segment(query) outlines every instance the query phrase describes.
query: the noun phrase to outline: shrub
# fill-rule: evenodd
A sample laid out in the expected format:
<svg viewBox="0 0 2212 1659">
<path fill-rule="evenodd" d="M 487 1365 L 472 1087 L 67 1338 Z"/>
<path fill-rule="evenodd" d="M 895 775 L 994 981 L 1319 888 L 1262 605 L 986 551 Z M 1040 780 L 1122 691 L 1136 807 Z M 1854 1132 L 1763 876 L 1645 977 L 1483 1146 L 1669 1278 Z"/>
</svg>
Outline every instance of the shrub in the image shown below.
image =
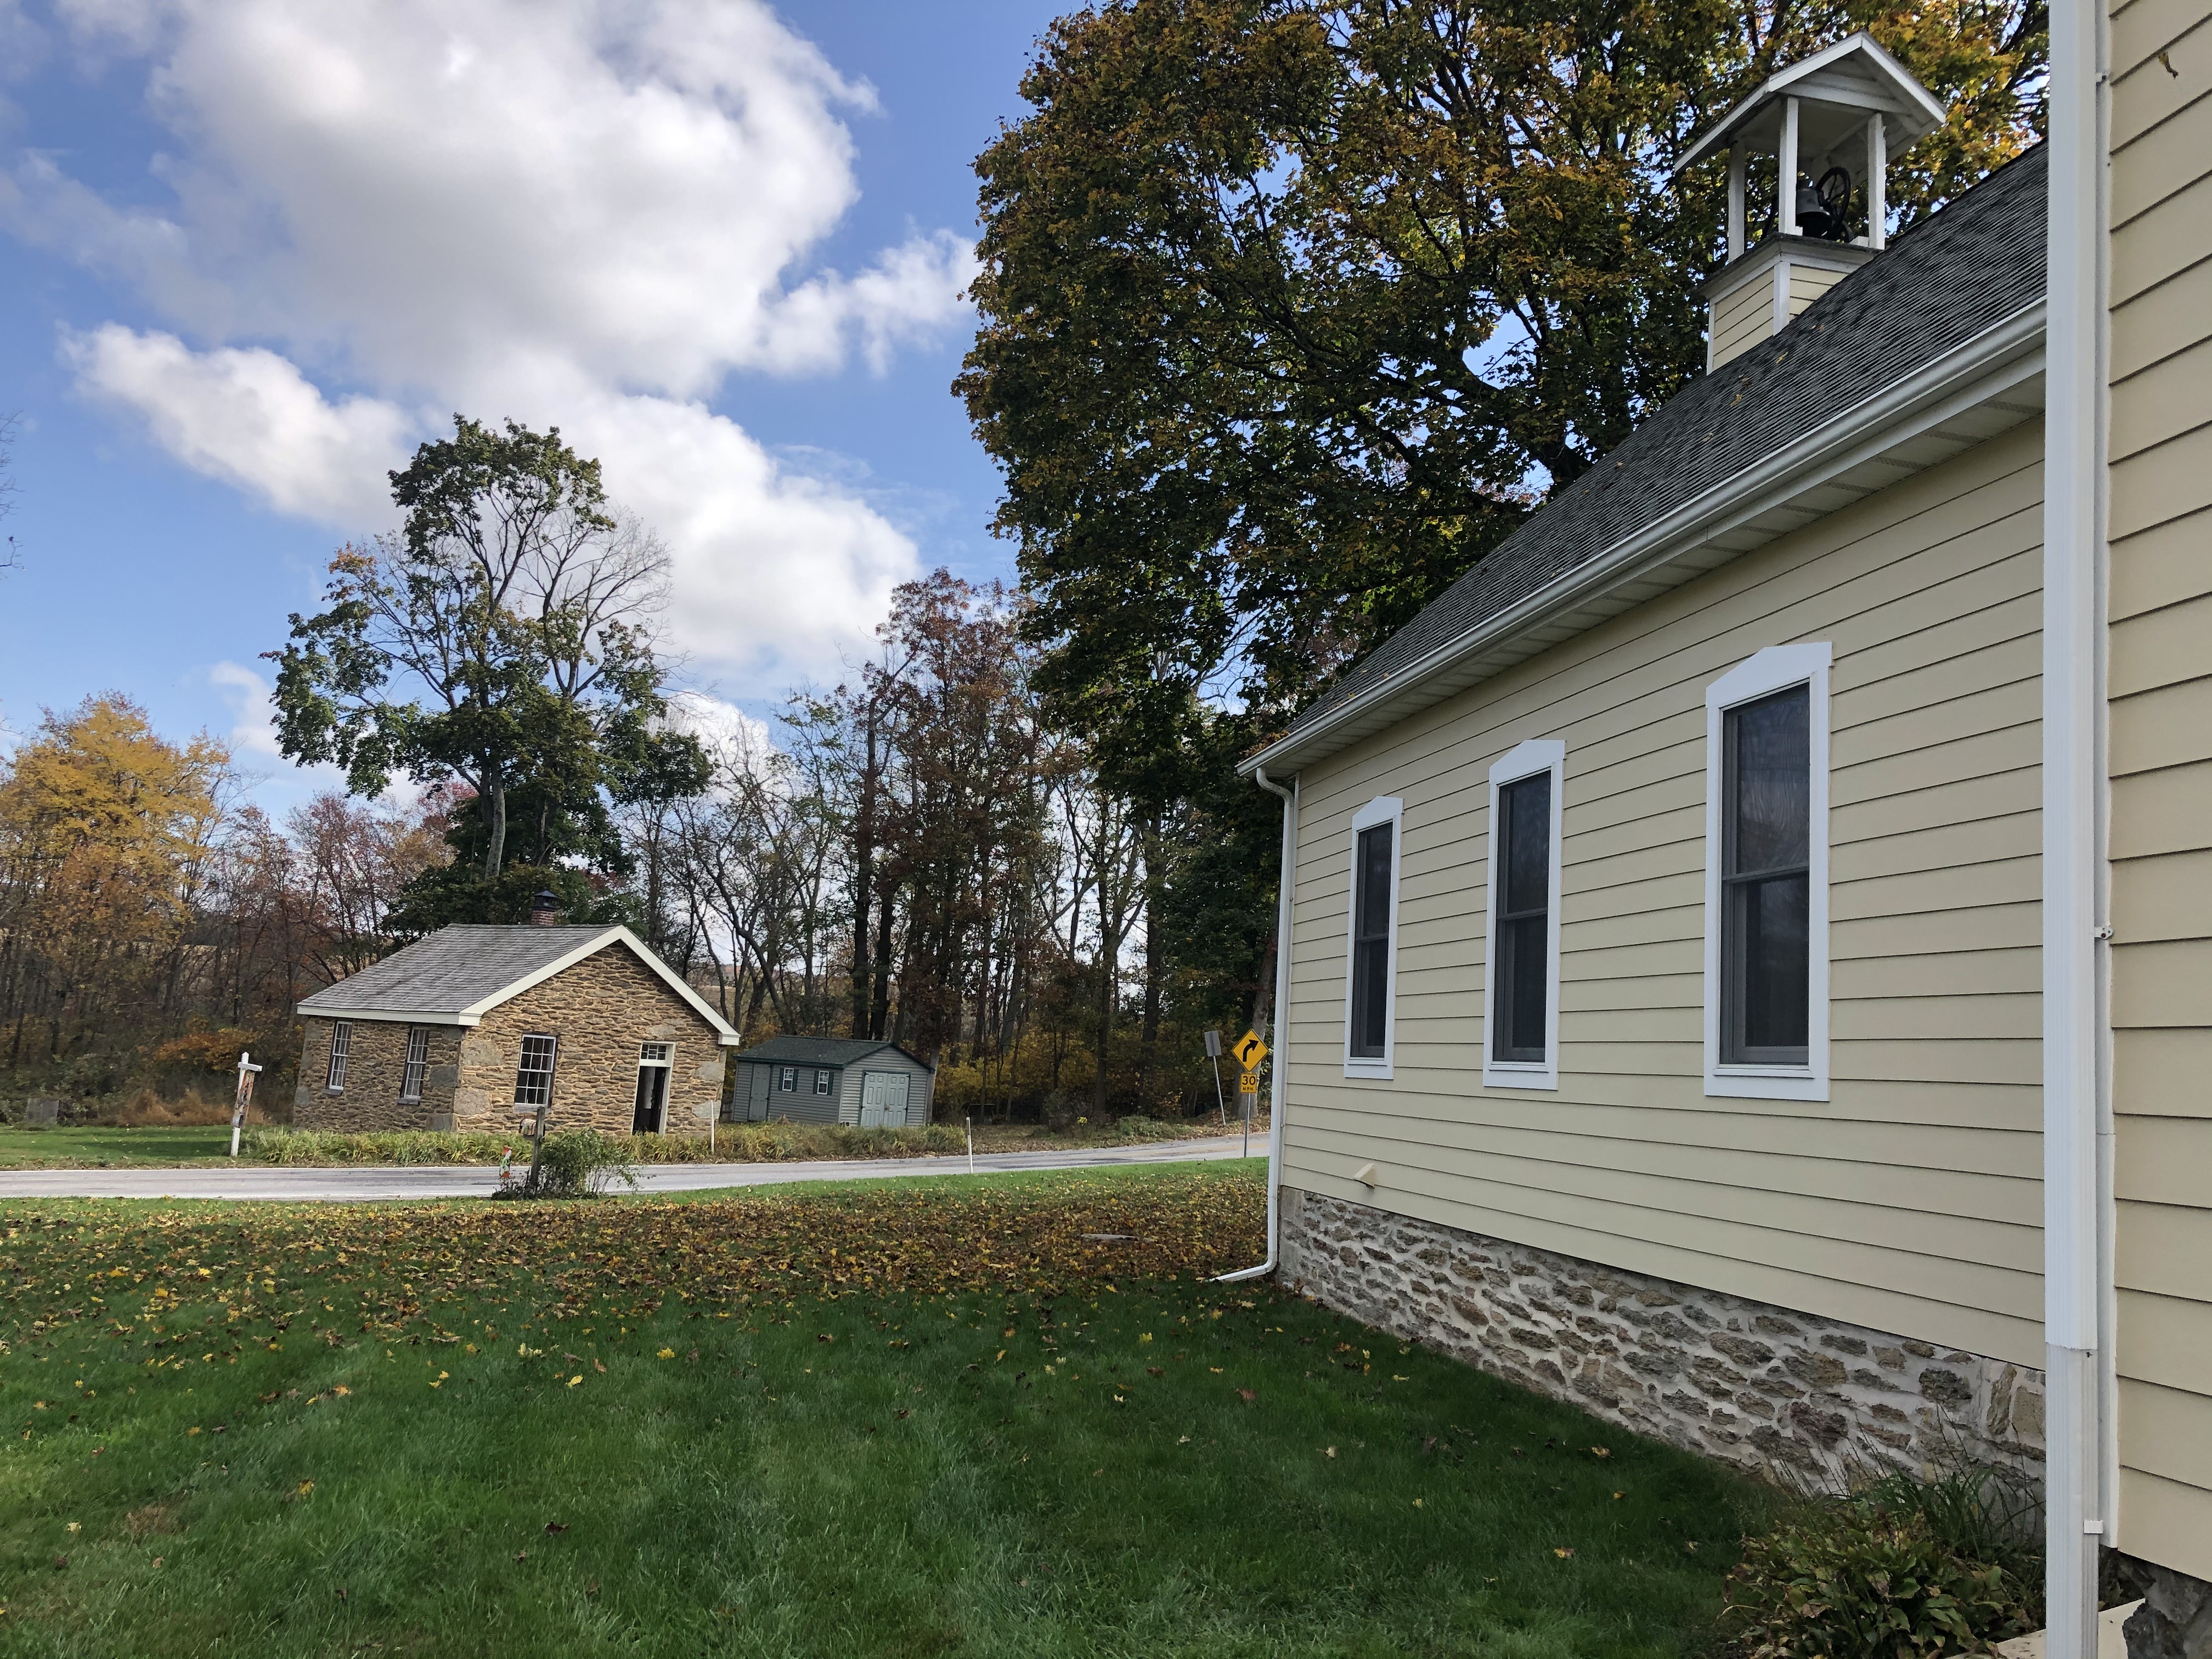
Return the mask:
<svg viewBox="0 0 2212 1659">
<path fill-rule="evenodd" d="M 1949 1652 L 1977 1652 L 2041 1626 L 2040 1564 L 2033 1542 L 2033 1499 L 2008 1473 L 1984 1468 L 1923 1483 L 1901 1474 L 1887 1475 L 1846 1498 L 1811 1501 L 1794 1519 L 1750 1542 L 1727 1585 L 1728 1617 L 1740 1628 L 1753 1659 L 1910 1659 Z"/>
<path fill-rule="evenodd" d="M 538 1166 L 538 1195 L 556 1197 L 598 1196 L 617 1180 L 634 1190 L 637 1185 L 635 1173 L 620 1143 L 593 1130 L 552 1132 L 546 1133 Z"/>
</svg>

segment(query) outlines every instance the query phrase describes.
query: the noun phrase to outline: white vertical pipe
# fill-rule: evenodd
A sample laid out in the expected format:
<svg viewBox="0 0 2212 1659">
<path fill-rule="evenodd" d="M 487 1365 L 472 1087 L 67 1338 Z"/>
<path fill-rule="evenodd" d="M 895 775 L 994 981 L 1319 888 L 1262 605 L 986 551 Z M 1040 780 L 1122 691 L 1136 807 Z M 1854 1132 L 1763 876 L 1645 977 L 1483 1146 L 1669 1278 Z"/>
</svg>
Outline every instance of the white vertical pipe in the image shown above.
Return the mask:
<svg viewBox="0 0 2212 1659">
<path fill-rule="evenodd" d="M 1887 161 L 1885 118 L 1879 112 L 1871 118 L 1867 127 L 1868 151 L 1866 196 L 1869 211 L 1869 246 L 1877 252 L 1886 248 L 1886 180 Z"/>
<path fill-rule="evenodd" d="M 1799 140 L 1799 100 L 1795 97 L 1784 97 L 1777 174 L 1778 224 L 1780 234 L 1796 235 L 1799 230 L 1796 206 Z"/>
<path fill-rule="evenodd" d="M 1747 152 L 1741 143 L 1731 145 L 1729 154 L 1727 184 L 1727 249 L 1729 259 L 1732 262 L 1744 253 L 1747 236 Z"/>
<path fill-rule="evenodd" d="M 1279 869 L 1276 974 L 1272 1023 L 1271 1119 L 1268 1144 L 1266 1260 L 1255 1267 L 1218 1276 L 1216 1282 L 1231 1282 L 1264 1276 L 1276 1268 L 1279 1253 L 1279 1202 L 1289 1057 L 1287 1045 L 1287 1006 L 1290 998 L 1299 780 L 1295 775 L 1288 789 L 1269 779 L 1263 769 L 1255 769 L 1255 778 L 1261 787 L 1285 801 Z"/>
<path fill-rule="evenodd" d="M 2101 585 L 2105 441 L 2104 165 L 2099 115 L 2102 27 L 2098 0 L 2055 0 L 2051 6 L 2042 663 L 2042 899 L 2045 1315 L 2048 1399 L 2046 1586 L 2049 1659 L 2096 1659 L 2098 1545 L 2112 1520 L 2104 1488 L 2101 1194 Z"/>
</svg>

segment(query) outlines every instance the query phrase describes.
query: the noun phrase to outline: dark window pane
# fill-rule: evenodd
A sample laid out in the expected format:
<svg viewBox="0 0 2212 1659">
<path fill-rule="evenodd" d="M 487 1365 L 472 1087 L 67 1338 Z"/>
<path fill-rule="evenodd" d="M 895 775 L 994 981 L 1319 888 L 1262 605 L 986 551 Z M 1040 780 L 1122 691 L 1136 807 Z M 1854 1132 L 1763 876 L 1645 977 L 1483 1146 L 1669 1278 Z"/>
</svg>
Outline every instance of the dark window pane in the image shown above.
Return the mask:
<svg viewBox="0 0 2212 1659">
<path fill-rule="evenodd" d="M 1729 810 L 1729 874 L 1741 874 L 1804 867 L 1809 856 L 1809 694 L 1801 685 L 1728 712 L 1728 759 L 1732 799 Z"/>
<path fill-rule="evenodd" d="M 1746 968 L 1741 1027 L 1742 1047 L 1754 1057 L 1801 1061 L 1808 1042 L 1808 878 L 1802 874 L 1744 884 L 1741 889 L 1742 910 L 1741 936 Z"/>
<path fill-rule="evenodd" d="M 1389 988 L 1389 937 L 1395 826 L 1386 823 L 1361 831 L 1357 842 L 1353 935 L 1350 1051 L 1354 1056 L 1379 1058 L 1385 1053 Z"/>
<path fill-rule="evenodd" d="M 1389 902 L 1394 826 L 1387 823 L 1362 831 L 1358 839 L 1358 866 L 1357 936 L 1364 939 L 1387 936 L 1389 919 Z"/>
<path fill-rule="evenodd" d="M 1550 776 L 1548 771 L 1510 785 L 1499 792 L 1499 814 L 1504 837 L 1504 911 L 1510 915 L 1545 909 L 1549 900 Z"/>
<path fill-rule="evenodd" d="M 1542 915 L 1500 923 L 1498 931 L 1499 960 L 1496 969 L 1498 988 L 1498 1028 L 1493 1042 L 1493 1056 L 1500 1060 L 1541 1061 L 1546 1058 L 1547 986 L 1548 921 Z"/>
<path fill-rule="evenodd" d="M 1359 941 L 1354 947 L 1351 1052 L 1356 1056 L 1381 1057 L 1385 1052 L 1388 1001 L 1388 939 Z"/>
</svg>

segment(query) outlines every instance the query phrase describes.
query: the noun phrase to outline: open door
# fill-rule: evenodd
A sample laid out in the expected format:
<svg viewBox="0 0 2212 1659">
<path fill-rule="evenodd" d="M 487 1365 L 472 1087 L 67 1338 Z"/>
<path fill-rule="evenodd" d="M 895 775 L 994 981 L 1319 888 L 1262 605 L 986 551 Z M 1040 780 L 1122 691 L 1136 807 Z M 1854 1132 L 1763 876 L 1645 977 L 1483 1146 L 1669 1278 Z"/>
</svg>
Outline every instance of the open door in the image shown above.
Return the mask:
<svg viewBox="0 0 2212 1659">
<path fill-rule="evenodd" d="M 670 1079 L 672 1069 L 672 1044 L 648 1042 L 641 1045 L 633 1127 L 633 1133 L 663 1133 Z"/>
<path fill-rule="evenodd" d="M 905 1073 L 866 1072 L 863 1076 L 860 1127 L 902 1127 L 906 1126 L 909 1079 Z"/>
</svg>

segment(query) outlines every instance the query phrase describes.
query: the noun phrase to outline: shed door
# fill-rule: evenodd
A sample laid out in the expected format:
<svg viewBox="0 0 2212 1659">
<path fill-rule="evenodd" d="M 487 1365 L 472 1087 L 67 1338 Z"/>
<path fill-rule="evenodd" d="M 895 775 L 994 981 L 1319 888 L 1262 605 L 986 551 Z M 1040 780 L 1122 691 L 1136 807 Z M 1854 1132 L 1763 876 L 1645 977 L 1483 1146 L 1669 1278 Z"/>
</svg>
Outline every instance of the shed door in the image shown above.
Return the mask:
<svg viewBox="0 0 2212 1659">
<path fill-rule="evenodd" d="M 860 1126 L 901 1127 L 906 1126 L 909 1078 L 903 1073 L 866 1072 L 863 1077 Z"/>
</svg>

